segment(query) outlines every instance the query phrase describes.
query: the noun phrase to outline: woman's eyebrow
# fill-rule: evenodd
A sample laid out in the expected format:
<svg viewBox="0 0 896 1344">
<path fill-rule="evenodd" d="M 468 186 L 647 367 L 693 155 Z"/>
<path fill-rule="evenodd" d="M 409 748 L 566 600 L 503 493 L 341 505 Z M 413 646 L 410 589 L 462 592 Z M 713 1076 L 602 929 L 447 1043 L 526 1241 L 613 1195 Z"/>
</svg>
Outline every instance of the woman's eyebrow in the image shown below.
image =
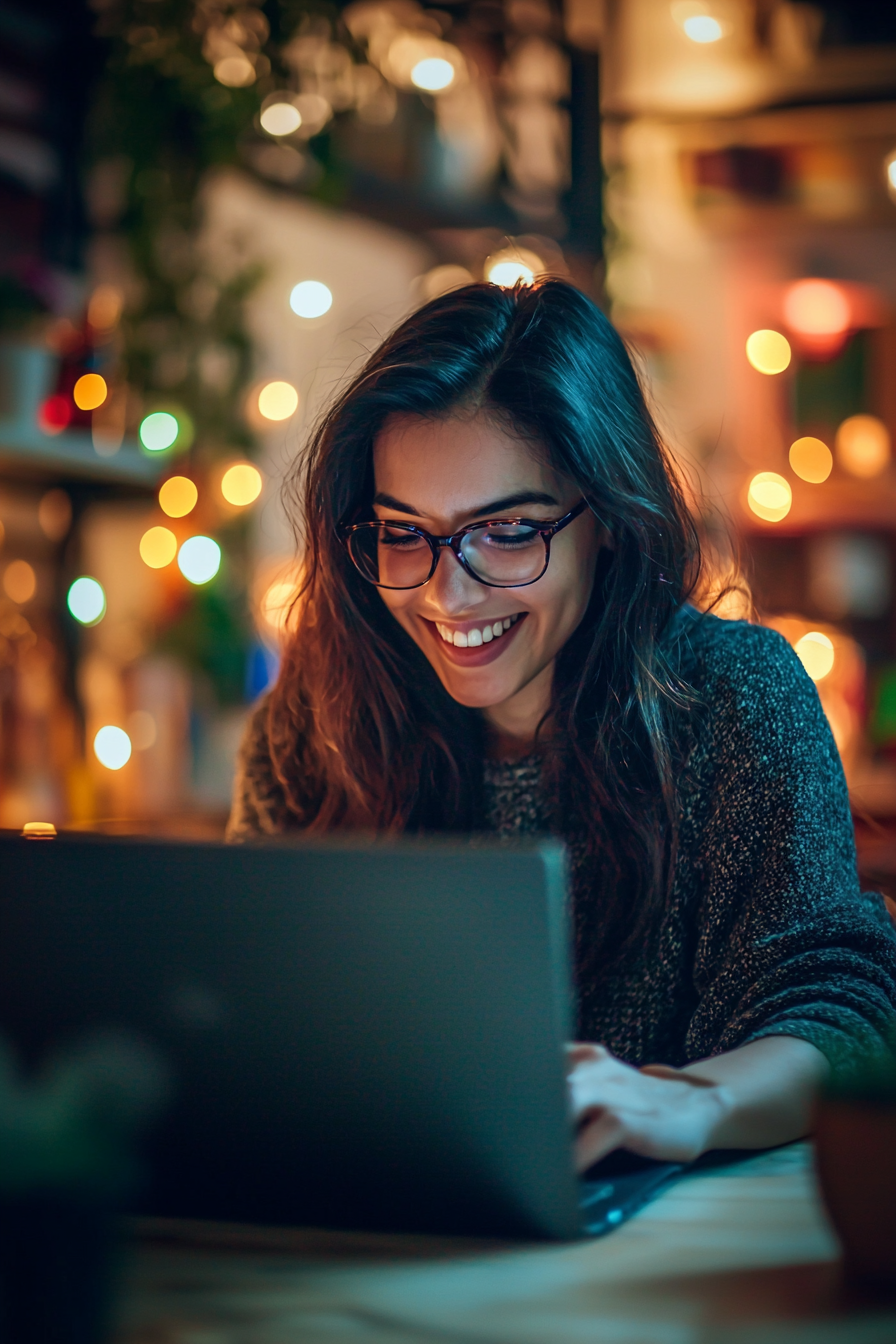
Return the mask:
<svg viewBox="0 0 896 1344">
<path fill-rule="evenodd" d="M 537 504 L 556 507 L 560 501 L 547 492 L 525 490 L 515 493 L 490 502 L 470 512 L 467 516 L 476 517 L 497 514 L 528 504 Z M 419 517 L 424 516 L 420 511 L 388 494 L 380 492 L 374 497 L 374 503 L 396 511 Z"/>
</svg>

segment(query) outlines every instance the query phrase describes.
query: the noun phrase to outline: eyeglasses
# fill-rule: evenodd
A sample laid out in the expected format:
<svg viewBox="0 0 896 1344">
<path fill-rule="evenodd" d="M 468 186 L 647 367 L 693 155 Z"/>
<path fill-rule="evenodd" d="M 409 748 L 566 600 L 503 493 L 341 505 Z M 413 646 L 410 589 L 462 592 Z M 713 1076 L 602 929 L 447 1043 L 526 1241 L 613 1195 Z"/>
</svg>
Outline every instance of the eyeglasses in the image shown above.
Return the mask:
<svg viewBox="0 0 896 1344">
<path fill-rule="evenodd" d="M 549 566 L 551 539 L 586 509 L 588 502 L 584 498 L 575 508 L 557 521 L 550 523 L 521 518 L 500 519 L 470 525 L 449 536 L 435 536 L 416 526 L 400 522 L 372 521 L 340 525 L 340 536 L 356 569 L 369 582 L 381 588 L 404 590 L 424 586 L 436 572 L 441 547 L 449 547 L 466 573 L 485 586 L 504 588 L 528 586 L 540 579 Z"/>
</svg>

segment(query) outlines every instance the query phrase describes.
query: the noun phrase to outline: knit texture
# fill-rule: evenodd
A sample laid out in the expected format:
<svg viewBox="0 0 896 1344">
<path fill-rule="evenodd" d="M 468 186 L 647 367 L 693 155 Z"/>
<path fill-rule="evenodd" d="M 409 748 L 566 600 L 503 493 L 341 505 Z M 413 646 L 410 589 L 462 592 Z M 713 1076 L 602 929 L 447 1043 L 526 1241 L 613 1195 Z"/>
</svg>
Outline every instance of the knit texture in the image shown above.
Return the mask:
<svg viewBox="0 0 896 1344">
<path fill-rule="evenodd" d="M 681 820 L 676 868 L 664 906 L 638 946 L 610 972 L 578 982 L 578 1037 L 600 1042 L 628 1062 L 678 1064 L 724 1052 L 767 1034 L 806 1038 L 837 1067 L 891 1039 L 896 1015 L 896 937 L 881 896 L 860 892 L 847 789 L 838 753 L 815 688 L 788 644 L 775 632 L 743 622 L 725 622 L 685 607 L 669 635 L 682 675 L 699 692 L 704 710 L 693 718 L 691 748 L 679 781 Z M 289 829 L 289 812 L 271 767 L 264 701 L 253 714 L 240 754 L 228 838 L 240 841 Z M 486 826 L 501 837 L 538 834 L 554 830 L 551 802 L 544 795 L 538 756 L 515 762 L 484 762 Z M 572 851 L 571 924 L 580 928 L 599 915 L 600 893 L 579 880 L 577 845 Z"/>
</svg>

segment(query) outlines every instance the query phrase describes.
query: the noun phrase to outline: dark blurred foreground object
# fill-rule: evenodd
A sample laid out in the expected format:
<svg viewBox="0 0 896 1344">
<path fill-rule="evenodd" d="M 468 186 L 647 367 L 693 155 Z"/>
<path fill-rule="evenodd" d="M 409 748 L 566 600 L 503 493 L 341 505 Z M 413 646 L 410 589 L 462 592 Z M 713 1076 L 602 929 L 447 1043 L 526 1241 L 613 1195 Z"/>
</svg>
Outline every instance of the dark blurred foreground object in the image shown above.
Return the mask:
<svg viewBox="0 0 896 1344">
<path fill-rule="evenodd" d="M 25 1082 L 18 1076 L 6 1046 L 0 1041 L 0 1341 L 4 1344 L 98 1344 L 106 1338 L 117 1259 L 117 1211 L 139 1181 L 139 1165 L 135 1156 L 136 1133 L 158 1110 L 166 1090 L 164 1072 L 155 1056 L 138 1042 L 119 1036 L 86 1040 L 58 1056 L 36 1077 Z"/>
<path fill-rule="evenodd" d="M 825 1202 L 843 1246 L 845 1269 L 851 1279 L 881 1285 L 896 1293 L 896 1057 L 886 1056 L 868 1060 L 847 1075 L 835 1078 L 826 1088 L 818 1106 L 815 1138 L 817 1166 Z"/>
</svg>

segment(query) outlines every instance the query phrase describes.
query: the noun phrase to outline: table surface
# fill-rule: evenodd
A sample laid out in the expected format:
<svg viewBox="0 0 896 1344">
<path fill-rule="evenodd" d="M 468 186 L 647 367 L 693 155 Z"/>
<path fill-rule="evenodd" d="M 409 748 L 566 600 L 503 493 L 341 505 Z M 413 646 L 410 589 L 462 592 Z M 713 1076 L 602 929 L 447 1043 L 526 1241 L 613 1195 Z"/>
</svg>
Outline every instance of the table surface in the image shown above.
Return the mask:
<svg viewBox="0 0 896 1344">
<path fill-rule="evenodd" d="M 142 1223 L 128 1262 L 115 1344 L 456 1344 L 773 1344 L 896 1344 L 896 1305 L 843 1285 L 836 1242 L 818 1198 L 808 1144 L 798 1144 L 683 1179 L 621 1228 L 606 1238 L 561 1245 L 499 1245 L 437 1239 L 297 1230 L 254 1234 L 215 1225 Z"/>
</svg>

